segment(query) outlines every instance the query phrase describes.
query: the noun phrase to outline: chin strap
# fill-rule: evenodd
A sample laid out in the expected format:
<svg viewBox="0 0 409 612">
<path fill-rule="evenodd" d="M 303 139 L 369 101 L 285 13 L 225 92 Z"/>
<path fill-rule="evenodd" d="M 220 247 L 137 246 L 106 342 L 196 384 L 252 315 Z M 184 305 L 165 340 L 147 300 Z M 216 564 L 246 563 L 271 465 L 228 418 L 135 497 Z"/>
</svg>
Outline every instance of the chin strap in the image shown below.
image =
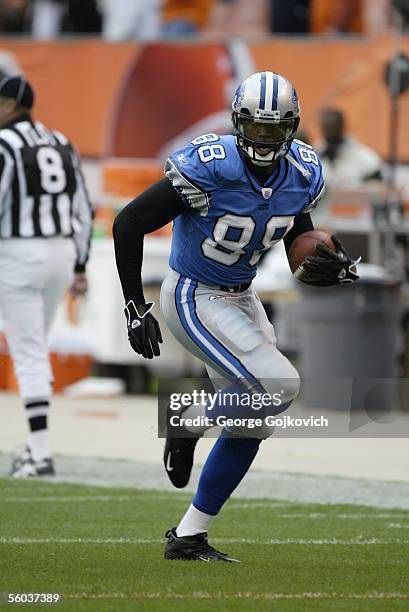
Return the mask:
<svg viewBox="0 0 409 612">
<path fill-rule="evenodd" d="M 262 167 L 265 167 L 275 163 L 279 161 L 283 157 L 275 157 L 272 159 L 268 160 L 262 159 L 258 159 L 255 157 L 257 154 L 252 146 L 248 146 L 246 150 L 247 151 L 247 155 L 250 160 L 254 165 Z M 250 151 L 251 149 L 251 155 L 250 153 L 249 149 Z"/>
</svg>

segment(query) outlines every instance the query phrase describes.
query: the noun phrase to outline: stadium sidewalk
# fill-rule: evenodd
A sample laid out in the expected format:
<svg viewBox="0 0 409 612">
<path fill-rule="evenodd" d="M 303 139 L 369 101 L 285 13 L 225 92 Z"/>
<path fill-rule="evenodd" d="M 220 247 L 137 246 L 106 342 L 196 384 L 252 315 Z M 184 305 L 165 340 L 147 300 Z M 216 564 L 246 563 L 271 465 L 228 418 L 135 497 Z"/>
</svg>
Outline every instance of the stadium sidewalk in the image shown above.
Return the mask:
<svg viewBox="0 0 409 612">
<path fill-rule="evenodd" d="M 131 396 L 108 399 L 67 399 L 58 395 L 54 400 L 51 415 L 51 442 L 54 453 L 67 456 L 135 461 L 156 465 L 162 461 L 163 440 L 157 438 L 157 411 L 155 398 L 141 396 Z M 409 440 L 404 438 L 366 438 L 360 439 L 326 438 L 272 438 L 264 443 L 255 461 L 253 469 L 264 471 L 370 479 L 409 482 Z M 0 428 L 0 452 L 7 453 L 26 440 L 26 424 L 18 397 L 12 394 L 0 393 L 0 408 L 1 422 L 7 425 Z M 205 439 L 198 446 L 195 464 L 202 465 L 214 441 Z M 409 413 L 405 418 L 409 421 Z"/>
</svg>

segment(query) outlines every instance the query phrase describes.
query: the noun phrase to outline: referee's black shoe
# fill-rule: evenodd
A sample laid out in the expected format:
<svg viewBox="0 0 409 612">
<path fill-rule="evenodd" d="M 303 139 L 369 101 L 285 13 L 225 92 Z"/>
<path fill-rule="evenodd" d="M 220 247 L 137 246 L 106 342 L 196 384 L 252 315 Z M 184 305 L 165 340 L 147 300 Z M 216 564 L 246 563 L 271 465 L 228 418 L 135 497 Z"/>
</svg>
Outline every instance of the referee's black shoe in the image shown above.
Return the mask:
<svg viewBox="0 0 409 612">
<path fill-rule="evenodd" d="M 12 478 L 19 479 L 25 479 L 43 476 L 53 476 L 55 473 L 53 459 L 51 458 L 46 458 L 39 461 L 35 461 L 33 460 L 30 448 L 27 446 L 21 449 L 14 454 L 12 460 L 12 465 L 9 474 Z"/>
<path fill-rule="evenodd" d="M 196 435 L 190 432 L 182 426 L 171 425 L 171 416 L 181 416 L 187 407 L 179 411 L 172 410 L 168 405 L 167 412 L 166 439 L 163 458 L 165 469 L 168 476 L 173 485 L 177 488 L 183 488 L 188 484 L 190 477 L 193 464 L 195 446 L 202 435 Z"/>
<path fill-rule="evenodd" d="M 234 563 L 239 561 L 222 552 L 218 551 L 208 544 L 207 536 L 206 532 L 191 536 L 177 537 L 175 527 L 166 533 L 167 542 L 165 547 L 164 558 L 170 560 L 187 560 L 211 562 L 225 562 Z"/>
</svg>

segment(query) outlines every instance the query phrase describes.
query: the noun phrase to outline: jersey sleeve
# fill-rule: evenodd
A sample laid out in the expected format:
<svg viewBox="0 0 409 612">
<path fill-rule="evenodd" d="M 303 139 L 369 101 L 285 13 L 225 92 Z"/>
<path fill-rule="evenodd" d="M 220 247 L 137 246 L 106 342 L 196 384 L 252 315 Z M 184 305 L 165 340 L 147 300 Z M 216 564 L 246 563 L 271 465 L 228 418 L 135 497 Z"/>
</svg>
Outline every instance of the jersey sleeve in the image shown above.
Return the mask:
<svg viewBox="0 0 409 612">
<path fill-rule="evenodd" d="M 2 214 L 4 206 L 4 201 L 10 188 L 14 171 L 14 161 L 8 150 L 4 148 L 0 141 L 0 218 Z"/>
<path fill-rule="evenodd" d="M 73 238 L 76 247 L 77 255 L 77 259 L 75 267 L 75 272 L 84 272 L 89 256 L 91 240 L 94 212 L 89 196 L 81 166 L 81 162 L 79 154 L 73 146 L 72 148 L 72 161 L 76 179 L 76 190 L 74 195 L 73 206 L 74 219 L 73 220 L 74 231 Z"/>
<path fill-rule="evenodd" d="M 301 165 L 303 173 L 309 184 L 308 191 L 308 200 L 301 212 L 306 213 L 311 211 L 316 208 L 325 190 L 325 185 L 324 181 L 322 164 L 320 159 L 314 148 L 301 141 L 295 140 L 292 148 L 292 152 L 297 162 Z"/>
<path fill-rule="evenodd" d="M 198 211 L 201 215 L 206 215 L 210 205 L 211 194 L 217 185 L 217 172 L 215 162 L 218 151 L 225 150 L 216 142 L 202 141 L 197 144 L 192 143 L 181 149 L 173 153 L 167 160 L 165 164 L 165 174 L 188 208 Z M 221 147 L 219 150 L 215 147 Z"/>
</svg>

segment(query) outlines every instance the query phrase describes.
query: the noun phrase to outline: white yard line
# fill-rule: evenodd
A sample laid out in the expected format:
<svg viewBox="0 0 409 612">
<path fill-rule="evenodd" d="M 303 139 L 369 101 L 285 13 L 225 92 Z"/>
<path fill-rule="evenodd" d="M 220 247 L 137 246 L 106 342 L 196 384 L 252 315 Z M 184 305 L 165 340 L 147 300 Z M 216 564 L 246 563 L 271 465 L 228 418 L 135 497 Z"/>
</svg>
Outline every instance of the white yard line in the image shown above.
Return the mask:
<svg viewBox="0 0 409 612">
<path fill-rule="evenodd" d="M 0 544 L 14 544 L 21 545 L 44 544 L 96 544 L 100 545 L 113 544 L 126 544 L 139 545 L 164 543 L 164 539 L 124 538 L 126 537 L 112 538 L 91 538 L 87 537 L 67 538 L 58 538 L 54 537 L 46 538 L 30 538 L 18 537 L 0 536 Z"/>
<path fill-rule="evenodd" d="M 259 600 L 336 600 L 340 599 L 367 600 L 409 600 L 409 593 L 396 593 L 372 592 L 364 593 L 310 592 L 293 593 L 257 592 L 238 592 L 234 593 L 195 591 L 190 593 L 150 592 L 133 592 L 81 593 L 73 593 L 64 595 L 65 599 L 89 600 L 130 599 L 140 600 L 149 599 L 159 599 L 182 600 L 198 599 L 209 600 L 238 600 L 242 599 Z"/>
<path fill-rule="evenodd" d="M 223 538 L 215 538 L 211 541 L 217 544 L 239 544 L 262 545 L 344 545 L 348 546 L 355 545 L 387 545 L 391 544 L 408 545 L 409 540 L 376 538 L 362 539 L 358 538 L 346 539 L 331 538 L 325 539 L 299 539 L 295 538 L 281 539 L 265 539 L 239 538 L 235 539 Z M 91 538 L 87 537 L 81 538 L 57 538 L 53 537 L 47 538 L 30 538 L 6 536 L 0 536 L 0 544 L 32 545 L 33 544 L 96 544 L 100 545 L 117 544 L 122 544 L 139 545 L 164 543 L 164 539 L 152 539 L 130 538 L 121 537 L 115 538 Z"/>
<path fill-rule="evenodd" d="M 328 512 L 311 512 L 299 513 L 301 512 L 274 513 L 274 518 L 286 519 L 289 518 L 300 518 L 317 519 L 332 518 L 349 520 L 360 519 L 395 519 L 400 518 L 409 519 L 409 512 L 403 513 L 398 511 L 395 513 L 364 513 L 360 512 L 352 513 L 334 513 L 329 510 Z M 233 509 L 248 509 L 257 508 L 274 510 L 278 506 L 269 502 L 242 503 L 238 502 L 227 505 L 223 510 L 226 511 Z"/>
<path fill-rule="evenodd" d="M 44 496 L 40 497 L 36 496 L 26 496 L 0 497 L 0 503 L 25 503 L 30 502 L 37 503 L 41 502 L 46 503 L 53 503 L 60 502 L 64 503 L 91 502 L 113 502 L 132 501 L 139 504 L 142 501 L 163 501 L 181 503 L 186 503 L 190 496 L 179 499 L 175 499 L 172 495 L 159 495 L 127 496 L 102 496 L 98 495 L 74 496 Z M 393 514 L 390 518 L 400 518 L 394 515 Z"/>
</svg>

